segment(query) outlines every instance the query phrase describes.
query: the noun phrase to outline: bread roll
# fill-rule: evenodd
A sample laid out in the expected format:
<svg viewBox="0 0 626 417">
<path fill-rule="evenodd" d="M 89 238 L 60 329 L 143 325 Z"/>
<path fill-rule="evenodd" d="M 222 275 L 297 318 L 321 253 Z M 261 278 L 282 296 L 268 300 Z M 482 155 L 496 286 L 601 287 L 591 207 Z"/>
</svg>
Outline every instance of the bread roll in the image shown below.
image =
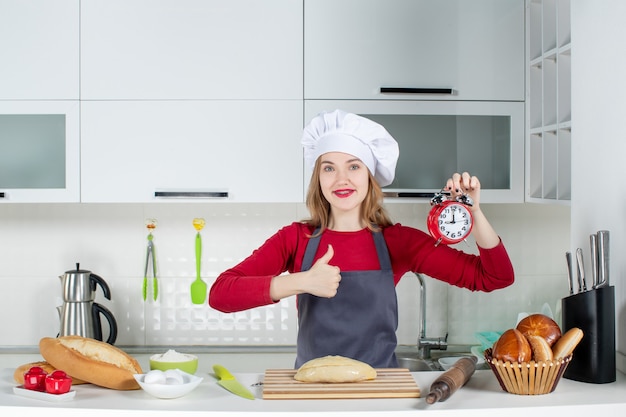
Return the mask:
<svg viewBox="0 0 626 417">
<path fill-rule="evenodd" d="M 495 343 L 492 349 L 492 354 L 493 358 L 501 360 L 505 362 L 523 362 L 530 361 L 532 357 L 532 351 L 529 343 L 525 336 L 517 329 L 510 329 L 505 331 Z"/>
<path fill-rule="evenodd" d="M 564 358 L 572 354 L 575 348 L 582 339 L 584 335 L 582 330 L 575 327 L 568 330 L 555 344 L 552 348 L 554 358 L 557 359 Z"/>
<path fill-rule="evenodd" d="M 529 335 L 540 336 L 544 338 L 550 346 L 553 346 L 556 341 L 561 337 L 561 330 L 557 323 L 549 317 L 545 315 L 537 313 L 538 314 L 532 314 L 526 317 L 519 322 L 516 328 L 518 330 L 525 335 Z"/>
<path fill-rule="evenodd" d="M 48 375 L 56 370 L 52 365 L 45 361 L 34 362 L 28 363 L 21 365 L 15 369 L 14 374 L 14 380 L 19 384 L 24 384 L 24 374 L 33 367 L 41 367 Z M 68 374 L 72 379 L 72 385 L 86 384 L 85 382 Z"/>
<path fill-rule="evenodd" d="M 308 361 L 300 367 L 294 377 L 297 381 L 306 382 L 341 383 L 350 382 L 354 382 L 366 380 L 372 380 L 376 378 L 377 372 L 370 365 L 360 361 L 340 356 L 326 356 Z"/>
<path fill-rule="evenodd" d="M 553 361 L 553 352 L 547 341 L 543 337 L 534 335 L 525 335 L 531 347 L 532 353 L 532 358 L 537 362 Z"/>
<path fill-rule="evenodd" d="M 139 363 L 133 358 L 120 349 L 104 342 L 79 336 L 65 336 L 56 338 L 42 338 L 39 344 L 40 352 L 46 361 L 56 368 L 64 370 L 67 374 L 98 386 L 119 390 L 132 390 L 140 388 L 133 375 L 143 373 Z"/>
</svg>

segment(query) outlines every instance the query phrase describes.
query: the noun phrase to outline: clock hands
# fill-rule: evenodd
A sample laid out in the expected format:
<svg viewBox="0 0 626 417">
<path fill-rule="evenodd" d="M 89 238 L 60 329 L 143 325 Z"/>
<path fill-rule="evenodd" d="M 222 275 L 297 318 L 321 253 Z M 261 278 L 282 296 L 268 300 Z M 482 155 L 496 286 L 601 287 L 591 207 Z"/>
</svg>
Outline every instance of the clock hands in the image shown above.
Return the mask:
<svg viewBox="0 0 626 417">
<path fill-rule="evenodd" d="M 435 195 L 431 200 L 431 210 L 427 222 L 429 233 L 436 239 L 435 246 L 437 246 L 441 243 L 448 244 L 452 244 L 457 243 L 465 239 L 471 231 L 472 227 L 472 213 L 464 206 L 471 206 L 473 203 L 472 199 L 467 195 L 458 196 L 453 199 L 448 192 L 444 195 L 443 189 L 440 193 L 435 193 Z"/>
</svg>

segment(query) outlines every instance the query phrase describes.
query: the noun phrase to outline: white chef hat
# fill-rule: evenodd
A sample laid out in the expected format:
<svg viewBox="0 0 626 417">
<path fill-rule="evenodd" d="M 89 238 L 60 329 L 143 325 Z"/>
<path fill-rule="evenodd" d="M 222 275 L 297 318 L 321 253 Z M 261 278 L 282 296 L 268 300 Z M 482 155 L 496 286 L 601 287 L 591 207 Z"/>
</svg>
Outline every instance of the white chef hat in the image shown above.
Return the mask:
<svg viewBox="0 0 626 417">
<path fill-rule="evenodd" d="M 323 112 L 314 118 L 304 130 L 302 140 L 305 162 L 311 169 L 319 156 L 328 152 L 340 152 L 349 154 L 358 158 L 366 165 L 381 187 L 391 184 L 394 178 L 396 165 L 399 155 L 398 144 L 383 126 L 367 118 L 340 110 L 329 112 Z"/>
</svg>

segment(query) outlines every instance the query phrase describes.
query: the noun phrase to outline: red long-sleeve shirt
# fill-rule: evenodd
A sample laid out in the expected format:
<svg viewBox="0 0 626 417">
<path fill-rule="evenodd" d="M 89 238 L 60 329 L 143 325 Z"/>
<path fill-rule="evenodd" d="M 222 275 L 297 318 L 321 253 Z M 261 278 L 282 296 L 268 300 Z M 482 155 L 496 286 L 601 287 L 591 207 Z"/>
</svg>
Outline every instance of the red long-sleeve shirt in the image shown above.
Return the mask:
<svg viewBox="0 0 626 417">
<path fill-rule="evenodd" d="M 514 282 L 514 271 L 508 255 L 502 243 L 491 249 L 478 248 L 480 256 L 468 254 L 445 245 L 434 246 L 434 239 L 421 230 L 396 224 L 382 229 L 389 252 L 396 285 L 404 274 L 410 271 L 421 273 L 459 287 L 487 292 L 506 287 Z M 303 256 L 313 228 L 303 223 L 296 222 L 282 228 L 242 262 L 220 274 L 210 290 L 209 305 L 222 312 L 234 312 L 274 303 L 269 294 L 271 278 L 286 272 L 292 273 L 301 271 Z M 380 269 L 374 242 L 369 229 L 353 232 L 324 231 L 314 261 L 326 253 L 329 244 L 333 246 L 334 255 L 329 264 L 334 265 L 345 271 Z"/>
</svg>

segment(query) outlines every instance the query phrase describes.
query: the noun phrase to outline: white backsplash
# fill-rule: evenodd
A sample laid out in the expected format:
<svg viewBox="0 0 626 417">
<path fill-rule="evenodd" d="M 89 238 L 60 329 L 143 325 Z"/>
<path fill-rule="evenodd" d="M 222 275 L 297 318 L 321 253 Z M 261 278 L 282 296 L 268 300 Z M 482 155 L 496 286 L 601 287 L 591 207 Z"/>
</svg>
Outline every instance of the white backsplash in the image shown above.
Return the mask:
<svg viewBox="0 0 626 417">
<path fill-rule="evenodd" d="M 295 298 L 290 298 L 274 305 L 232 314 L 219 313 L 205 305 L 191 304 L 189 289 L 195 275 L 194 229 L 191 222 L 194 217 L 204 217 L 202 275 L 209 287 L 219 273 L 240 261 L 282 226 L 305 217 L 307 213 L 303 204 L 166 203 L 157 204 L 1 204 L 0 209 L 0 292 L 3 296 L 0 311 L 4 318 L 0 340 L 0 347 L 36 346 L 42 336 L 56 336 L 60 325 L 55 307 L 61 304 L 61 285 L 59 276 L 79 262 L 81 267 L 101 276 L 111 288 L 112 300 L 105 300 L 100 289 L 96 300 L 112 311 L 118 323 L 117 345 L 229 345 L 295 345 L 297 329 Z M 564 252 L 569 249 L 570 207 L 526 204 L 494 205 L 483 204 L 483 210 L 506 244 L 516 270 L 516 283 L 509 288 L 491 293 L 474 293 L 427 278 L 427 337 L 449 335 L 448 343 L 476 344 L 474 333 L 478 331 L 503 330 L 514 325 L 519 311 L 540 311 L 543 304 L 547 302 L 558 315 L 559 299 L 567 293 Z M 410 273 L 398 285 L 400 323 L 398 331 L 399 344 L 415 344 L 419 329 L 418 280 Z M 160 294 L 156 302 L 149 298 L 144 303 L 141 290 L 145 261 L 147 231 L 144 224 L 146 218 L 155 218 L 159 222 L 154 234 Z M 387 205 L 394 221 L 424 229 L 429 205 L 400 203 Z M 464 250 L 476 253 L 473 240 L 458 246 Z"/>
</svg>

